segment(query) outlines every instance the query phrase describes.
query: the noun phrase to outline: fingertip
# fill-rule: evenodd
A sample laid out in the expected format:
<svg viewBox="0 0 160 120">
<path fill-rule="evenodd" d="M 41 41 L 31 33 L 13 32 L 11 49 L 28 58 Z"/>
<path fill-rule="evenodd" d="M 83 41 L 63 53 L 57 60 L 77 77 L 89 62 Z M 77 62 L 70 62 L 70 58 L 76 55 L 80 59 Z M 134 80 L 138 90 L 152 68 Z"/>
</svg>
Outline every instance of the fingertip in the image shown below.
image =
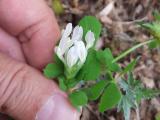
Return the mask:
<svg viewBox="0 0 160 120">
<path fill-rule="evenodd" d="M 79 120 L 80 114 L 75 108 L 73 108 L 67 99 L 67 98 L 60 94 L 54 94 L 44 105 L 37 114 L 36 119 L 37 120 Z"/>
</svg>

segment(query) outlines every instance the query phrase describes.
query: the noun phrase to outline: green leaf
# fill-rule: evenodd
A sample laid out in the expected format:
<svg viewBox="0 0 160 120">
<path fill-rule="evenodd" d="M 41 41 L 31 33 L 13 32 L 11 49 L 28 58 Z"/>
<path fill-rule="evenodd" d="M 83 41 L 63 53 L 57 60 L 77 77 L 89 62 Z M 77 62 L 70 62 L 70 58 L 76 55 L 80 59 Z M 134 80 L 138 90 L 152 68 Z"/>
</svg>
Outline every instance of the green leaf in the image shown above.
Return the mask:
<svg viewBox="0 0 160 120">
<path fill-rule="evenodd" d="M 139 104 L 142 99 L 149 99 L 154 97 L 160 95 L 160 90 L 158 90 L 146 89 L 143 85 L 140 80 L 136 80 L 133 75 L 131 71 L 129 71 L 126 77 L 127 79 L 128 80 L 123 80 L 123 77 L 119 83 L 121 88 L 123 88 L 124 94 L 119 103 L 118 108 L 119 110 L 123 110 L 125 118 L 125 120 L 130 120 L 130 112 L 131 108 L 132 108 L 136 109 L 138 106 L 138 102 Z"/>
<path fill-rule="evenodd" d="M 86 33 L 91 30 L 94 34 L 97 41 L 98 37 L 99 38 L 101 31 L 101 24 L 97 18 L 93 16 L 86 16 L 80 20 L 79 25 L 82 26 L 84 33 L 84 39 L 86 34 Z"/>
<path fill-rule="evenodd" d="M 69 100 L 71 101 L 72 105 L 76 107 L 76 108 L 80 106 L 86 105 L 88 101 L 87 95 L 82 91 L 76 91 L 70 94 L 69 95 Z"/>
<path fill-rule="evenodd" d="M 160 90 L 156 90 L 143 88 L 138 90 L 137 89 L 136 94 L 137 95 L 136 99 L 138 102 L 143 99 L 150 99 L 159 95 L 160 95 Z"/>
<path fill-rule="evenodd" d="M 103 69 L 108 69 L 113 72 L 119 71 L 120 69 L 119 65 L 116 63 L 114 63 L 112 62 L 114 58 L 110 50 L 111 49 L 106 48 L 108 49 L 103 50 L 105 51 L 101 50 L 97 51 L 96 55 L 98 60 L 100 61 L 102 68 Z"/>
<path fill-rule="evenodd" d="M 58 77 L 59 84 L 59 88 L 64 91 L 68 90 L 67 89 L 67 87 L 65 83 L 65 78 L 63 76 L 59 76 L 61 77 Z"/>
<path fill-rule="evenodd" d="M 101 95 L 104 89 L 107 85 L 108 84 L 107 81 L 103 80 L 99 82 L 88 88 L 83 89 L 83 91 L 87 94 L 88 98 L 90 101 L 95 100 L 97 100 Z"/>
<path fill-rule="evenodd" d="M 68 90 L 69 88 L 73 88 L 81 81 L 74 78 L 72 79 L 67 79 L 67 81 L 65 82 L 67 86 Z"/>
<path fill-rule="evenodd" d="M 53 59 L 54 63 L 51 63 L 46 66 L 43 71 L 45 76 L 50 79 L 56 78 L 57 77 L 62 74 L 63 74 L 64 70 L 64 66 L 62 62 L 55 53 Z"/>
<path fill-rule="evenodd" d="M 150 49 L 153 49 L 159 46 L 160 46 L 160 41 L 156 40 L 155 40 L 148 45 Z"/>
<path fill-rule="evenodd" d="M 160 21 L 154 21 L 156 22 L 146 23 L 141 23 L 140 25 L 151 33 L 151 34 L 156 40 L 160 41 Z"/>
<path fill-rule="evenodd" d="M 153 11 L 153 13 L 152 13 L 155 19 L 155 20 L 160 21 L 160 13 L 157 11 Z"/>
<path fill-rule="evenodd" d="M 58 77 L 61 73 L 62 75 L 63 71 L 62 67 L 55 63 L 51 63 L 47 65 L 43 71 L 44 71 L 44 74 L 47 78 L 52 79 Z"/>
<path fill-rule="evenodd" d="M 121 74 L 124 74 L 128 72 L 133 70 L 139 58 L 138 56 L 138 58 L 131 61 L 132 62 L 128 64 L 122 72 Z"/>
<path fill-rule="evenodd" d="M 53 59 L 54 63 L 58 64 L 62 69 L 64 68 L 64 64 L 63 63 L 56 54 L 54 54 Z"/>
<path fill-rule="evenodd" d="M 90 80 L 95 80 L 99 77 L 100 73 L 100 64 L 98 60 L 97 60 L 95 56 L 96 56 L 96 50 L 92 49 L 91 48 L 89 52 L 85 63 L 77 75 L 77 80 L 87 80 L 85 81 Z"/>
<path fill-rule="evenodd" d="M 100 100 L 99 106 L 99 110 L 100 112 L 104 112 L 105 110 L 113 108 L 116 104 L 117 105 L 121 98 L 121 93 L 116 84 L 114 83 L 110 83 L 106 89 L 105 89 L 103 94 Z"/>
<path fill-rule="evenodd" d="M 119 102 L 118 107 L 118 111 L 122 110 L 124 114 L 125 120 L 130 120 L 130 117 L 132 105 L 129 100 L 127 96 L 125 95 L 126 96 L 122 96 L 121 100 Z"/>
<path fill-rule="evenodd" d="M 159 112 L 156 116 L 156 120 L 160 120 L 160 114 Z"/>
</svg>

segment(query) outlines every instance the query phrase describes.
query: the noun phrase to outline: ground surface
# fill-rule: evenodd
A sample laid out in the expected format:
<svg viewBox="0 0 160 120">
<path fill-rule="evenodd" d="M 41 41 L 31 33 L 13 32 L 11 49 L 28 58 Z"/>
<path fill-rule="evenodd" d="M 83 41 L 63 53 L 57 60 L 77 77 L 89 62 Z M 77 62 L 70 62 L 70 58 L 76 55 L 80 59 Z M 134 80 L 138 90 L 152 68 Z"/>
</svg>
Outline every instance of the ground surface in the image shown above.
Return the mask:
<svg viewBox="0 0 160 120">
<path fill-rule="evenodd" d="M 103 25 L 103 30 L 101 36 L 101 42 L 98 43 L 98 47 L 103 47 L 101 48 L 107 47 L 111 48 L 115 56 L 121 52 L 129 48 L 138 42 L 147 41 L 150 37 L 148 33 L 135 24 L 138 21 L 147 20 L 145 21 L 152 20 L 151 15 L 152 11 L 156 9 L 160 11 L 160 2 L 157 0 L 61 0 L 65 10 L 63 15 L 58 15 L 57 18 L 62 29 L 68 22 L 72 22 L 75 26 L 81 18 L 86 15 L 94 15 L 100 20 Z M 135 75 L 144 83 L 144 85 L 150 88 L 160 88 L 160 49 L 149 50 L 146 46 L 137 50 L 121 61 L 122 66 L 127 64 L 131 59 L 136 57 L 136 56 L 140 55 L 142 56 L 139 62 L 134 71 Z M 108 111 L 101 115 L 97 110 L 97 106 L 96 102 L 87 106 L 83 111 L 82 120 L 123 120 L 122 113 L 117 113 L 116 109 Z M 157 113 L 160 112 L 160 98 L 156 98 L 151 100 L 146 101 L 142 101 L 140 109 L 141 120 L 154 120 Z M 114 1 L 114 6 L 109 13 L 109 7 L 104 12 L 101 11 L 107 6 Z M 131 120 L 136 120 L 135 116 L 135 112 L 133 110 Z"/>
</svg>

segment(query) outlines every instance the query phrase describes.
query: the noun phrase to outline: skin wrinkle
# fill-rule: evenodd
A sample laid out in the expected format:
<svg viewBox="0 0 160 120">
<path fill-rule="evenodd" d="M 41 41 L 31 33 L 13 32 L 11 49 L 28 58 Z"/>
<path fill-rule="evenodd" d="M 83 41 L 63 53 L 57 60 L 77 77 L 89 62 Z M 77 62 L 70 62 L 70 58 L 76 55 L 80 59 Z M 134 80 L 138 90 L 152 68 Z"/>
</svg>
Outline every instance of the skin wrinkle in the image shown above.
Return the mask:
<svg viewBox="0 0 160 120">
<path fill-rule="evenodd" d="M 26 76 L 27 76 L 28 72 L 28 67 L 26 67 L 21 74 L 17 75 L 17 78 L 15 80 L 18 78 L 21 79 L 23 84 L 21 84 L 19 83 L 18 87 L 15 92 L 14 92 L 12 96 L 13 96 L 12 99 L 9 100 L 13 100 L 8 102 L 9 103 L 13 102 L 11 103 L 15 105 L 11 107 L 10 106 L 10 110 L 9 113 L 13 113 L 9 115 L 14 116 L 15 119 L 18 120 L 22 118 L 15 118 L 17 117 L 13 115 L 15 109 L 18 111 L 15 111 L 29 119 L 33 118 L 33 115 L 34 117 L 37 110 L 38 112 L 38 107 L 36 103 L 37 103 L 35 99 L 28 99 L 30 98 L 34 98 L 34 89 L 32 88 L 34 88 L 31 84 L 30 87 L 26 87 L 25 85 L 26 85 L 28 80 Z M 31 110 L 35 112 L 32 112 L 29 116 L 28 113 Z M 19 106 L 24 106 L 20 109 L 16 108 Z M 25 106 L 26 104 L 25 105 L 26 101 L 28 103 L 27 106 Z M 17 97 L 19 101 L 15 101 L 17 100 Z M 23 90 L 23 93 L 26 93 L 24 94 L 22 94 L 22 93 Z M 30 109 L 31 107 L 32 105 L 32 109 Z"/>
<path fill-rule="evenodd" d="M 18 85 L 13 93 L 5 103 L 4 106 L 9 106 L 9 109 L 7 109 L 7 113 L 11 113 L 9 115 L 13 116 L 17 120 L 24 120 L 24 117 L 22 116 L 25 116 L 25 120 L 31 120 L 37 115 L 35 115 L 37 112 L 48 99 L 51 96 L 56 93 L 60 93 L 63 95 L 65 93 L 61 93 L 59 89 L 58 88 L 53 82 L 48 80 L 43 80 L 46 79 L 42 76 L 36 77 L 37 78 L 36 82 L 35 80 L 33 81 L 34 77 L 35 79 L 34 75 L 41 74 L 39 71 L 36 71 L 30 67 L 26 65 L 26 67 L 18 73 L 17 74 L 14 78 L 15 83 L 12 83 L 12 86 Z M 15 116 L 17 113 L 21 115 L 20 117 Z M 11 89 L 11 87 L 9 91 L 13 91 Z M 35 95 L 40 95 L 36 97 L 35 96 Z M 26 86 L 26 85 L 30 85 L 31 86 Z M 42 83 L 46 83 L 48 84 L 44 84 Z M 16 65 L 15 62 L 14 65 Z M 18 83 L 15 82 L 19 81 L 18 82 Z M 39 84 L 41 82 L 42 84 Z M 28 114 L 29 112 L 31 113 L 29 114 Z M 13 65 L 12 68 L 14 67 Z M 31 112 L 29 111 L 33 111 Z"/>
<path fill-rule="evenodd" d="M 19 38 L 21 37 L 19 36 L 23 36 L 23 38 L 27 39 L 24 41 L 20 39 L 19 39 L 20 41 L 20 42 L 24 43 L 25 41 L 25 43 L 30 41 L 28 40 L 31 40 L 34 34 L 38 32 L 40 29 L 41 31 L 41 27 L 39 27 L 44 21 L 45 23 L 45 20 L 48 15 L 45 16 L 41 19 L 35 23 L 30 26 L 26 28 L 20 33 L 19 32 L 18 38 Z"/>
<path fill-rule="evenodd" d="M 28 37 L 24 34 L 20 33 L 20 36 L 19 34 L 18 38 L 21 43 L 25 43 L 28 42 Z"/>
<path fill-rule="evenodd" d="M 34 94 L 32 95 L 33 90 L 33 86 L 29 87 L 26 87 L 25 80 L 27 83 L 28 79 L 25 77 L 28 73 L 28 69 L 30 68 L 23 64 L 19 64 L 17 68 L 17 66 L 15 61 L 8 60 L 10 63 L 6 65 L 0 65 L 0 69 L 3 69 L 3 71 L 9 71 L 8 73 L 4 72 L 1 74 L 4 74 L 9 77 L 6 78 L 5 81 L 9 81 L 8 84 L 4 85 L 4 84 L 0 86 L 2 89 L 2 87 L 5 89 L 4 92 L 1 97 L 0 102 L 0 111 L 4 113 L 13 113 L 9 115 L 15 116 L 13 115 L 15 110 L 16 109 L 19 114 L 25 114 L 26 117 L 31 120 L 35 115 L 35 114 L 38 109 L 37 104 L 34 99 L 28 99 L 30 98 L 34 98 Z M 27 113 L 31 110 L 36 112 L 34 112 L 28 115 Z M 20 106 L 23 106 L 19 111 L 17 110 L 19 109 L 15 108 Z M 25 105 L 32 105 L 30 106 L 24 106 Z M 28 93 L 26 94 L 22 94 L 22 92 L 24 93 Z M 1 64 L 3 61 L 0 60 Z M 27 102 L 29 104 L 24 104 Z M 30 97 L 31 94 L 32 97 Z M 9 104 L 12 103 L 12 105 Z M 25 111 L 29 110 L 28 111 L 28 112 Z M 36 101 L 39 102 L 41 101 Z M 18 117 L 17 120 L 19 119 Z M 4 101 L 6 102 L 3 102 Z"/>
<path fill-rule="evenodd" d="M 44 78 L 39 71 L 37 71 L 34 69 L 22 63 L 19 63 L 13 60 L 5 55 L 0 54 L 0 63 L 0 70 L 7 71 L 9 72 L 5 73 L 7 72 L 1 72 L 0 74 L 4 74 L 8 76 L 6 80 L 12 79 L 10 85 L 5 93 L 5 95 L 0 100 L 0 106 L 6 109 L 4 112 L 17 120 L 35 120 L 33 119 L 36 115 L 36 114 L 41 107 L 45 104 L 49 97 L 55 95 L 53 94 L 58 93 L 62 95 L 62 96 L 66 96 L 65 94 L 61 92 L 55 84 L 51 81 Z M 3 85 L 3 87 L 6 87 L 4 84 Z M 36 78 L 38 80 L 33 80 Z M 0 87 L 2 90 L 2 86 L 0 86 Z M 17 116 L 15 115 L 19 114 L 19 116 Z M 2 112 L 2 108 L 1 107 L 1 110 Z M 1 75 L 0 78 L 1 80 Z M 3 106 L 2 104 L 3 101 Z M 17 67 L 18 65 L 18 69 Z"/>
<path fill-rule="evenodd" d="M 1 95 L 0 104 L 2 107 L 6 102 L 7 104 L 8 99 L 10 99 L 12 95 L 12 94 L 15 90 L 17 88 L 12 86 L 12 84 L 15 82 L 14 79 L 19 73 L 19 72 L 24 68 L 20 66 L 22 65 L 20 65 L 15 68 L 14 65 L 16 63 L 14 63 L 10 61 L 11 62 L 2 66 L 5 66 L 0 69 L 3 69 L 4 72 L 1 74 L 4 74 L 4 78 L 2 78 L 2 80 L 4 79 L 4 82 L 0 84 L 2 85 L 0 86 L 3 91 L 1 91 Z M 3 109 L 2 112 L 4 112 Z M 11 90 L 10 88 L 11 86 Z"/>
<path fill-rule="evenodd" d="M 3 60 L 2 62 L 2 60 L 1 59 L 0 63 L 1 63 L 3 64 L 0 64 L 0 70 L 1 68 L 0 75 L 1 75 L 0 78 L 1 76 L 0 81 L 1 85 L 0 83 L 1 87 L 0 88 L 1 88 L 0 95 L 1 100 L 0 98 L 1 102 L 0 100 L 0 105 L 4 104 L 4 102 L 2 102 L 6 100 L 5 99 L 3 97 L 5 92 L 6 91 L 6 87 L 3 86 L 8 84 L 8 81 L 6 81 L 6 77 L 7 79 L 10 78 L 10 74 L 8 73 L 11 73 L 11 69 L 8 69 L 8 67 L 6 67 L 6 65 L 7 64 L 9 66 L 10 66 L 10 62 L 7 60 L 6 62 L 5 60 L 6 63 L 5 65 Z M 2 99 L 3 98 L 3 100 Z"/>
</svg>

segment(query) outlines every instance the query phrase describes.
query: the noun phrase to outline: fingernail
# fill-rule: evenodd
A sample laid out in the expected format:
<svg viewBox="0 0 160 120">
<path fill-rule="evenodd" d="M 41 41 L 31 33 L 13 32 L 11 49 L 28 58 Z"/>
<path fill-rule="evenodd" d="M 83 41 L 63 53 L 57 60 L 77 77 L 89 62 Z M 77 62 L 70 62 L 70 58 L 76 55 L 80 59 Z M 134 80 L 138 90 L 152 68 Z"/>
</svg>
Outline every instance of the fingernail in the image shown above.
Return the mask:
<svg viewBox="0 0 160 120">
<path fill-rule="evenodd" d="M 65 97 L 60 94 L 56 93 L 58 94 L 54 94 L 54 96 L 50 97 L 48 101 L 45 103 L 37 114 L 36 116 L 36 120 L 79 120 L 80 113 L 74 108 L 72 107 Z"/>
</svg>

